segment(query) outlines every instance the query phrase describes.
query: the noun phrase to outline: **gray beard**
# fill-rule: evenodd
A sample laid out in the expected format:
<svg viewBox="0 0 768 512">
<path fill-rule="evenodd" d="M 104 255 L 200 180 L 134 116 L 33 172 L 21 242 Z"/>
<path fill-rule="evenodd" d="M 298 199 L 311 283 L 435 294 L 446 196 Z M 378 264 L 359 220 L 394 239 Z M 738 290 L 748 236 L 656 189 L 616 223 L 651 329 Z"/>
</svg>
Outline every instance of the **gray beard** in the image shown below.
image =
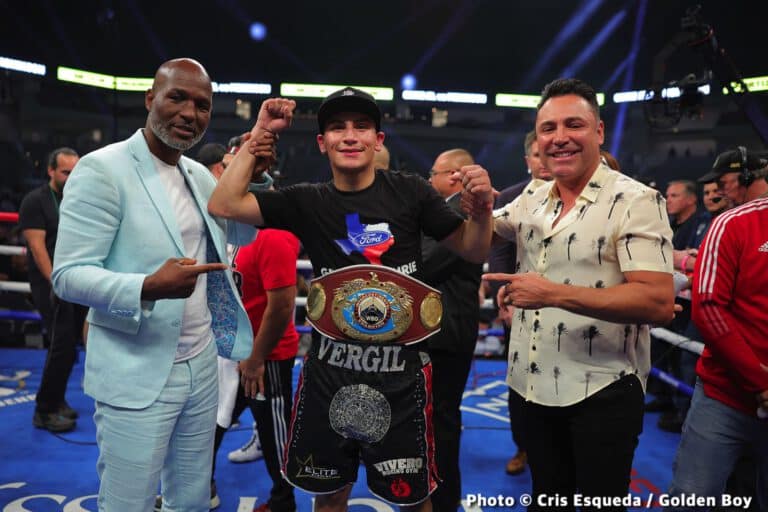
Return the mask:
<svg viewBox="0 0 768 512">
<path fill-rule="evenodd" d="M 194 138 L 188 141 L 176 139 L 171 134 L 169 129 L 158 120 L 154 114 L 150 114 L 149 119 L 150 128 L 157 138 L 161 140 L 166 145 L 171 148 L 182 151 L 185 151 L 197 144 L 202 138 L 204 136 L 205 130 L 196 135 Z"/>
</svg>

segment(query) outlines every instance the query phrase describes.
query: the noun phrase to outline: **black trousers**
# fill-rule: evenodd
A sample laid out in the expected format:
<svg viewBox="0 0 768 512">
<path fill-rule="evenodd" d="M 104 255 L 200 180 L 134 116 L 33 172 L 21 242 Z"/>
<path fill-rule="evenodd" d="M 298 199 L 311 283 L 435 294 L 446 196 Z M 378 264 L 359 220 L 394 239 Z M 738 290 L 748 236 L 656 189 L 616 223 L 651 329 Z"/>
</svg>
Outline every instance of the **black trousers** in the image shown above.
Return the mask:
<svg viewBox="0 0 768 512">
<path fill-rule="evenodd" d="M 42 318 L 42 328 L 43 344 L 45 348 L 50 348 L 50 339 L 53 323 L 53 312 L 52 297 L 53 297 L 51 284 L 46 280 L 39 281 L 37 280 L 30 280 L 30 285 L 32 300 L 33 304 L 40 314 Z"/>
<path fill-rule="evenodd" d="M 77 343 L 81 338 L 87 309 L 80 305 L 64 301 L 53 295 L 53 326 L 50 333 L 51 342 L 47 354 L 40 385 L 36 398 L 36 411 L 42 413 L 53 413 L 65 402 L 65 393 L 70 375 L 77 358 Z"/>
<path fill-rule="evenodd" d="M 516 446 L 518 451 L 527 451 L 527 439 L 525 417 L 525 400 L 518 394 L 509 387 L 508 400 L 508 409 L 512 434 L 512 438 Z"/>
<path fill-rule="evenodd" d="M 277 361 L 266 361 L 264 379 L 266 400 L 246 399 L 242 385 L 238 386 L 238 391 L 232 415 L 233 421 L 238 419 L 247 406 L 255 419 L 267 470 L 273 483 L 268 504 L 270 510 L 277 512 L 292 512 L 296 510 L 293 488 L 282 476 L 281 471 L 292 407 L 292 375 L 294 358 Z M 216 457 L 226 429 L 217 425 L 214 446 L 212 475 L 215 474 L 215 465 Z"/>
<path fill-rule="evenodd" d="M 528 438 L 528 460 L 532 475 L 534 501 L 528 511 L 551 510 L 551 506 L 537 504 L 537 495 L 553 496 L 557 494 L 567 497 L 569 506 L 557 510 L 574 510 L 572 498 L 576 492 L 585 496 L 604 497 L 625 497 L 629 490 L 631 467 L 639 435 L 642 431 L 644 396 L 639 379 L 632 374 L 624 377 L 579 403 L 565 407 L 551 407 L 526 402 L 524 406 Z M 627 510 L 623 507 L 607 508 L 601 510 Z M 581 511 L 594 510 L 590 507 L 581 507 Z"/>
<path fill-rule="evenodd" d="M 433 379 L 433 423 L 435 443 L 435 455 L 439 476 L 443 479 L 431 496 L 433 509 L 437 512 L 446 511 L 455 512 L 461 501 L 461 478 L 459 465 L 460 441 L 462 426 L 462 419 L 460 407 L 467 380 L 470 372 L 473 353 L 459 353 L 429 348 L 429 352 L 432 363 Z"/>
</svg>

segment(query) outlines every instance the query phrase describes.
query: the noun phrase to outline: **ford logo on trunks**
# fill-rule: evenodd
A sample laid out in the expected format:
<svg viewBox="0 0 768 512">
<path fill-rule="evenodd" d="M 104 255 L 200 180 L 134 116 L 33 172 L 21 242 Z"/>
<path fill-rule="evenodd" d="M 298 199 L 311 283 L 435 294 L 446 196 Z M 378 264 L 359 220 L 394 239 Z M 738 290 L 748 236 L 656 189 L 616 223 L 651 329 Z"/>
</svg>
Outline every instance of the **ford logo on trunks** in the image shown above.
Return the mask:
<svg viewBox="0 0 768 512">
<path fill-rule="evenodd" d="M 391 235 L 389 233 L 382 231 L 367 231 L 354 236 L 354 241 L 357 245 L 361 247 L 365 247 L 379 244 L 389 240 Z"/>
</svg>

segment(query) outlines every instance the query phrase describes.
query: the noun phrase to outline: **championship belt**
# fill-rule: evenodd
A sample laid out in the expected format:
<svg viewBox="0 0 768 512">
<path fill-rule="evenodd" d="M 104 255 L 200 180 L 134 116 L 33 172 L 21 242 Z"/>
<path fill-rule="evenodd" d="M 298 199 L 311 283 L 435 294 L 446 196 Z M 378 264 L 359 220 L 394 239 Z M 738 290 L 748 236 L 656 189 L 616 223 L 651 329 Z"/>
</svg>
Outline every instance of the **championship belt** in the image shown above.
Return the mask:
<svg viewBox="0 0 768 512">
<path fill-rule="evenodd" d="M 332 339 L 411 344 L 423 340 L 439 331 L 442 314 L 441 292 L 407 275 L 388 267 L 373 265 L 354 265 L 337 270 L 312 280 L 307 301 L 307 316 L 312 326 L 322 334 Z"/>
</svg>

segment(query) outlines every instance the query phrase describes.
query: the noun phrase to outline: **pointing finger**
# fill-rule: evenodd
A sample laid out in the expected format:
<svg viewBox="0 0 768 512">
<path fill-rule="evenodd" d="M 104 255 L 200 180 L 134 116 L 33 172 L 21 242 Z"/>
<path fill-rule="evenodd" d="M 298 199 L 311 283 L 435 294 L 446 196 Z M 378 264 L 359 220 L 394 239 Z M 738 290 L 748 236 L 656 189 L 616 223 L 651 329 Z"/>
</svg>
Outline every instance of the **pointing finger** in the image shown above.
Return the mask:
<svg viewBox="0 0 768 512">
<path fill-rule="evenodd" d="M 223 263 L 208 263 L 206 264 L 194 265 L 189 268 L 193 273 L 200 274 L 215 271 L 227 270 L 228 266 Z"/>
</svg>

